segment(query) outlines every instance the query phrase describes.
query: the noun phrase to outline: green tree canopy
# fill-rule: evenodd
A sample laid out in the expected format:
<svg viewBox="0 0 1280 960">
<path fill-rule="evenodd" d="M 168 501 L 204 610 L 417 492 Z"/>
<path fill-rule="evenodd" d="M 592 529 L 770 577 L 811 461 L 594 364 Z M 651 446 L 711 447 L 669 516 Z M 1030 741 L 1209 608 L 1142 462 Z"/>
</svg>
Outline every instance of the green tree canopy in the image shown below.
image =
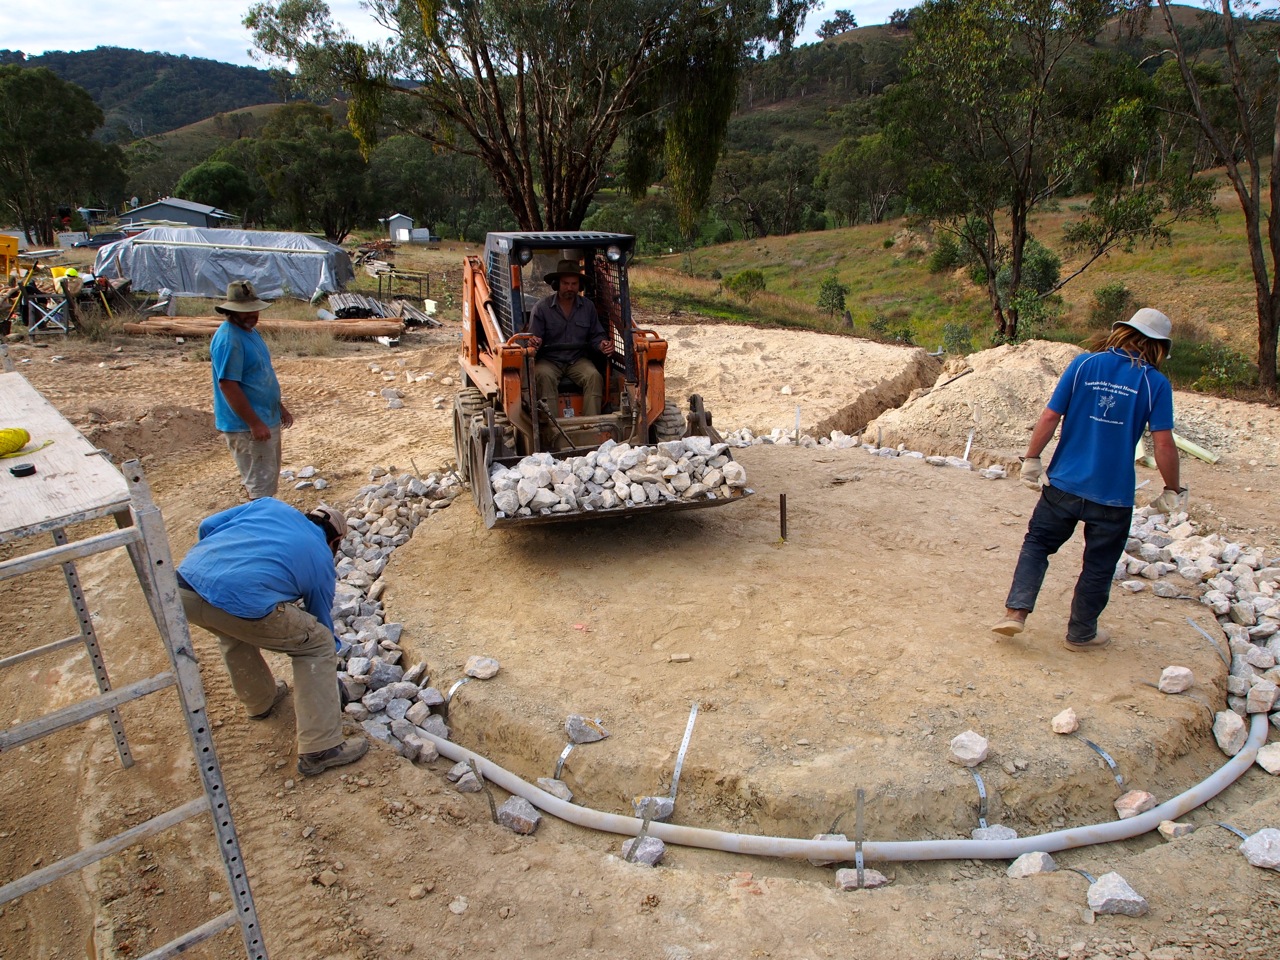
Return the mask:
<svg viewBox="0 0 1280 960">
<path fill-rule="evenodd" d="M 355 137 L 349 130 L 336 124 L 330 114 L 313 104 L 289 104 L 277 111 L 263 129 L 257 141 L 257 170 L 274 199 L 273 218 L 296 230 L 318 230 L 331 242 L 340 243 L 354 227 L 370 219 L 366 163 Z"/>
<path fill-rule="evenodd" d="M 238 166 L 224 161 L 209 160 L 187 171 L 178 181 L 175 192 L 180 198 L 217 207 L 229 212 L 243 212 L 251 203 L 254 198 L 254 189 L 246 172 Z"/>
<path fill-rule="evenodd" d="M 745 236 L 756 237 L 822 228 L 826 224 L 821 212 L 824 206 L 821 192 L 815 185 L 819 171 L 817 148 L 782 138 L 774 144 L 772 150 L 764 154 L 732 153 L 727 155 L 716 171 L 716 200 L 728 220 L 737 224 Z"/>
<path fill-rule="evenodd" d="M 70 206 L 89 201 L 119 201 L 126 178 L 119 149 L 96 142 L 91 137 L 103 122 L 103 115 L 84 89 L 61 80 L 49 70 L 12 64 L 0 67 L 0 206 L 34 243 L 52 244 L 52 220 L 59 204 Z"/>
<path fill-rule="evenodd" d="M 760 42 L 791 39 L 814 0 L 367 0 L 371 13 L 396 34 L 392 43 L 361 45 L 334 22 L 324 0 L 279 0 L 253 5 L 246 19 L 260 50 L 296 65 L 301 82 L 347 90 L 351 97 L 350 124 L 367 151 L 384 123 L 443 148 L 472 155 L 482 162 L 523 229 L 573 229 L 583 221 L 612 147 L 629 126 L 647 123 L 657 136 L 629 137 L 631 149 L 651 153 L 660 144 L 679 202 L 692 210 L 705 196 L 743 63 Z"/>
</svg>

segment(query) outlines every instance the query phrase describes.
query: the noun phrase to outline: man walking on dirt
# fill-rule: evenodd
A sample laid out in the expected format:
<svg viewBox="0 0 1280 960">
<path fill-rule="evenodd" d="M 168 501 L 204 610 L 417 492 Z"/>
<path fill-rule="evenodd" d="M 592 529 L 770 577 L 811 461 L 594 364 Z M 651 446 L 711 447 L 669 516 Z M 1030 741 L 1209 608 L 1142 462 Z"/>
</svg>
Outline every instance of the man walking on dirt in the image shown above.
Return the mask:
<svg viewBox="0 0 1280 960">
<path fill-rule="evenodd" d="M 227 318 L 214 333 L 210 348 L 213 372 L 215 426 L 222 433 L 233 455 L 249 499 L 274 496 L 278 488 L 281 457 L 280 431 L 293 425 L 293 416 L 284 405 L 267 346 L 255 328 L 261 312 L 270 305 L 259 299 L 251 283 L 245 279 L 228 283 L 226 301 L 215 309 Z"/>
<path fill-rule="evenodd" d="M 344 514 L 324 504 L 305 515 L 275 498 L 263 497 L 206 518 L 199 526 L 199 540 L 177 568 L 178 592 L 189 622 L 215 634 L 235 692 L 254 720 L 265 720 L 289 691 L 285 681 L 275 680 L 259 650 L 280 652 L 290 656 L 296 690 L 295 707 L 299 772 L 306 777 L 360 759 L 369 747 L 363 738 L 344 739 L 331 608 L 335 592 L 334 554 L 347 529 Z"/>
<path fill-rule="evenodd" d="M 1096 624 L 1108 601 L 1113 573 L 1128 539 L 1135 493 L 1134 450 L 1148 425 L 1153 437 L 1156 463 L 1166 487 L 1151 505 L 1167 514 L 1186 507 L 1186 488 L 1179 486 L 1179 459 L 1173 436 L 1172 390 L 1167 378 L 1157 370 L 1171 349 L 1171 320 L 1159 311 L 1143 307 L 1128 320 L 1115 322 L 1110 333 L 1093 344 L 1093 351 L 1076 357 L 1066 369 L 1032 432 L 1019 478 L 1042 494 L 1031 517 L 1007 599 L 1005 617 L 992 628 L 997 635 L 1012 636 L 1021 632 L 1038 596 L 1051 556 L 1071 537 L 1077 524 L 1083 522 L 1085 545 L 1082 569 L 1075 590 L 1065 642 L 1069 650 L 1086 651 L 1107 646 L 1111 636 Z M 1043 484 L 1040 455 L 1062 421 L 1062 433 Z"/>
<path fill-rule="evenodd" d="M 583 415 L 600 415 L 603 395 L 603 378 L 588 354 L 593 348 L 606 355 L 613 354 L 614 343 L 607 337 L 591 300 L 581 295 L 582 279 L 577 263 L 571 260 L 561 260 L 554 272 L 545 275 L 544 280 L 555 289 L 555 293 L 539 301 L 532 312 L 527 331 L 535 337 L 533 342 L 537 355 L 535 370 L 538 398 L 545 402 L 553 416 L 561 416 L 556 407 L 560 379 L 566 375 L 583 390 Z"/>
</svg>

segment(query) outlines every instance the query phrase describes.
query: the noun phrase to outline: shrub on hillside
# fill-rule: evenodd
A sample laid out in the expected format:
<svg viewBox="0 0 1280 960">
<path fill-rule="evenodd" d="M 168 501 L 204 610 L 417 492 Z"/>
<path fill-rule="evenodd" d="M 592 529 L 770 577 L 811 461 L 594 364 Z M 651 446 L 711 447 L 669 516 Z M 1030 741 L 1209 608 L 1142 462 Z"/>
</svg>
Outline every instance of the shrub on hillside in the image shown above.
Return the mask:
<svg viewBox="0 0 1280 960">
<path fill-rule="evenodd" d="M 972 351 L 973 344 L 973 330 L 968 324 L 956 323 L 946 323 L 943 328 L 943 347 L 946 353 L 956 355 L 965 355 Z"/>
<path fill-rule="evenodd" d="M 1088 319 L 1091 327 L 1108 329 L 1116 322 L 1128 319 L 1132 312 L 1133 304 L 1133 294 L 1121 280 L 1098 287 L 1093 294 L 1093 300 Z"/>
<path fill-rule="evenodd" d="M 747 269 L 727 277 L 723 282 L 725 288 L 745 302 L 749 302 L 754 295 L 765 290 L 765 281 L 762 271 L 755 269 Z"/>
<path fill-rule="evenodd" d="M 959 245 L 953 234 L 943 232 L 935 234 L 934 245 L 927 262 L 929 272 L 935 274 L 944 272 L 953 268 L 959 264 L 961 259 Z"/>
</svg>

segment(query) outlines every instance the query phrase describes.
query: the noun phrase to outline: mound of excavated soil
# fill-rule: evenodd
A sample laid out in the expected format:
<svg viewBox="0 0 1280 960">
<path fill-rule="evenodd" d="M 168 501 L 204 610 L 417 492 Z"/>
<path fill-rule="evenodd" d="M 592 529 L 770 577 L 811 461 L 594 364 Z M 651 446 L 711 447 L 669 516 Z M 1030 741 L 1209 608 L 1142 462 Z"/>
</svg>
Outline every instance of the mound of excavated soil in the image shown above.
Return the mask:
<svg viewBox="0 0 1280 960">
<path fill-rule="evenodd" d="M 887 446 L 902 445 L 929 454 L 962 456 L 970 431 L 974 431 L 970 460 L 979 466 L 997 462 L 1010 468 L 1024 451 L 1029 434 L 1061 374 L 1080 349 L 1071 345 L 1033 341 L 1021 344 L 1002 346 L 970 355 L 962 361 L 952 360 L 930 389 L 876 418 L 867 425 L 866 438 Z"/>
<path fill-rule="evenodd" d="M 666 365 L 668 399 L 684 407 L 689 394 L 700 394 L 715 417 L 714 424 L 723 433 L 745 427 L 760 435 L 779 427 L 793 431 L 799 407 L 801 431 L 813 435 L 828 435 L 833 430 L 855 432 L 870 419 L 904 401 L 912 391 L 932 383 L 939 365 L 922 350 L 822 334 L 773 330 L 765 331 L 730 325 L 684 325 L 653 328 L 670 343 Z"/>
</svg>

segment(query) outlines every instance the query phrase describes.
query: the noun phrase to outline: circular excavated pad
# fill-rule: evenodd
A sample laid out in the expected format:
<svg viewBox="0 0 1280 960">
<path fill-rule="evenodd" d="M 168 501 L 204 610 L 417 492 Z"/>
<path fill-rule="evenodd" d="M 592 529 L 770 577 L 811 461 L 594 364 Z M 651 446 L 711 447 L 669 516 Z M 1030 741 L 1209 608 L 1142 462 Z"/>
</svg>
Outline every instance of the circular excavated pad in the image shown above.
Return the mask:
<svg viewBox="0 0 1280 960">
<path fill-rule="evenodd" d="M 1116 818 L 1112 802 L 1128 789 L 1145 789 L 1164 802 L 1224 763 L 1208 729 L 1222 699 L 1223 663 L 1185 617 L 1216 627 L 1200 604 L 1116 592 L 1103 619 L 1117 639 L 1108 650 L 1076 654 L 1060 645 L 1081 553 L 1078 537 L 1054 560 L 1028 631 L 1008 641 L 992 635 L 1035 495 L 1019 485 L 914 460 L 870 457 L 864 451 L 765 447 L 737 450 L 757 495 L 734 506 L 659 517 L 487 532 L 470 503 L 460 500 L 396 552 L 387 574 L 389 618 L 405 622 L 406 662 L 428 661 L 433 685 L 446 690 L 471 655 L 495 656 L 503 666 L 496 679 L 462 686 L 449 714 L 455 740 L 530 780 L 553 775 L 569 713 L 599 718 L 612 737 L 574 749 L 562 774 L 581 805 L 628 814 L 632 796 L 665 793 L 692 702 L 702 704 L 679 786 L 676 823 L 800 838 L 837 829 L 853 837 L 855 790 L 865 789 L 867 840 L 966 837 L 977 824 L 978 792 L 969 772 L 948 760 L 951 738 L 972 729 L 990 740 L 990 757 L 978 768 L 990 796 L 987 818 L 1027 834 Z M 1080 739 L 1053 734 L 1049 719 L 1068 706 L 1081 717 L 1080 732 L 1116 758 L 1124 785 Z M 1165 696 L 1149 686 L 1170 663 L 1188 666 L 1198 679 L 1189 696 Z M 788 541 L 779 539 L 778 493 L 788 494 Z"/>
</svg>

